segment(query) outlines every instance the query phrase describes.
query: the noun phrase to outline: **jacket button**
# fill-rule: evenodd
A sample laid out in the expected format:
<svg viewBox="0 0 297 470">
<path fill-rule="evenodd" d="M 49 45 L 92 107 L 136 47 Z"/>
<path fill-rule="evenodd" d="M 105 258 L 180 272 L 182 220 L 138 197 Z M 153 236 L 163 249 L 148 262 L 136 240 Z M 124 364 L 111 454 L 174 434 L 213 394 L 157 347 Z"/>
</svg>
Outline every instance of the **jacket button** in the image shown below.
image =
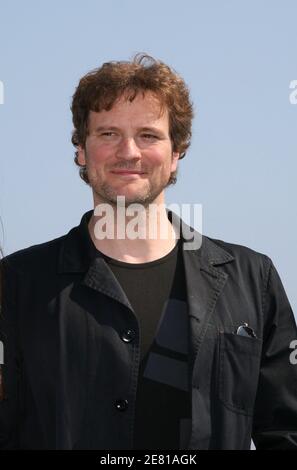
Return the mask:
<svg viewBox="0 0 297 470">
<path fill-rule="evenodd" d="M 121 337 L 124 342 L 132 342 L 135 337 L 135 331 L 131 329 L 129 329 L 123 332 Z"/>
<path fill-rule="evenodd" d="M 128 401 L 126 400 L 118 400 L 115 402 L 115 406 L 117 410 L 121 411 L 125 411 L 127 409 L 128 405 Z"/>
</svg>

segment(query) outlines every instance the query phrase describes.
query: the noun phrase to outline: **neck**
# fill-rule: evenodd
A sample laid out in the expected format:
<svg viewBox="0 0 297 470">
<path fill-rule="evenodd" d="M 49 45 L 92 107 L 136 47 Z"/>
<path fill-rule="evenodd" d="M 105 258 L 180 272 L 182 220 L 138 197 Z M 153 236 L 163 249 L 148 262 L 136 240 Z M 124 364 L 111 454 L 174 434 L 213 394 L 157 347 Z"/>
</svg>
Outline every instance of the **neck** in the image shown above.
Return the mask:
<svg viewBox="0 0 297 470">
<path fill-rule="evenodd" d="M 104 210 L 100 211 L 100 203 L 95 209 L 89 223 L 89 233 L 94 244 L 97 249 L 108 256 L 115 259 L 131 263 L 141 263 L 153 261 L 159 259 L 169 253 L 174 247 L 177 241 L 178 235 L 175 229 L 168 219 L 164 202 L 152 204 L 145 208 L 143 207 L 138 211 L 132 211 L 124 207 L 117 207 L 115 211 L 110 205 L 110 211 L 106 211 L 106 206 L 104 206 Z"/>
</svg>

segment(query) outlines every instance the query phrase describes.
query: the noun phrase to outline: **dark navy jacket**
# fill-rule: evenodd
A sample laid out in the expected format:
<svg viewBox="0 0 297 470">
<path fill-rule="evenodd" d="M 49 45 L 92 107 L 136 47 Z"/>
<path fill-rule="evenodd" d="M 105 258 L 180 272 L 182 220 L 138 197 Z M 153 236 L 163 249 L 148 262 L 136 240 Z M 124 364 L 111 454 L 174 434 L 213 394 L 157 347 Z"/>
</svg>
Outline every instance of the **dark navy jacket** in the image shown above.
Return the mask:
<svg viewBox="0 0 297 470">
<path fill-rule="evenodd" d="M 3 309 L 1 316 L 1 340 L 4 345 L 4 363 L 2 367 L 5 399 L 0 402 L 0 448 L 43 449 L 133 449 L 133 426 L 140 354 L 138 321 L 123 290 L 104 260 L 94 248 L 86 228 L 91 212 L 84 215 L 80 225 L 58 239 L 17 252 L 3 259 Z M 297 338 L 296 323 L 279 276 L 270 258 L 245 247 L 202 236 L 201 249 L 183 250 L 188 302 L 190 337 L 189 379 L 192 387 L 192 431 L 188 449 L 250 449 L 251 436 L 258 449 L 297 449 L 297 366 L 290 360 L 291 342 Z M 258 337 L 245 337 L 233 333 L 244 323 L 248 323 Z M 123 340 L 126 330 L 134 330 L 136 336 L 129 342 Z M 118 400 L 127 400 L 127 407 L 119 412 Z"/>
</svg>

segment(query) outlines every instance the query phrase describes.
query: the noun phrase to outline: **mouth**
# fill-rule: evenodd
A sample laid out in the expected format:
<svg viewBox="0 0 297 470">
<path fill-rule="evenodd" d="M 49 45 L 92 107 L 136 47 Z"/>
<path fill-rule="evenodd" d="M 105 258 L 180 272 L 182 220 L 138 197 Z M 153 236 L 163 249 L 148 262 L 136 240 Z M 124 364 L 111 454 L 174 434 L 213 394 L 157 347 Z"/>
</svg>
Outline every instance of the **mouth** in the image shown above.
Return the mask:
<svg viewBox="0 0 297 470">
<path fill-rule="evenodd" d="M 128 175 L 126 176 L 133 175 L 142 175 L 146 173 L 134 170 L 115 170 L 110 172 L 117 175 L 124 175 L 122 176 Z"/>
</svg>

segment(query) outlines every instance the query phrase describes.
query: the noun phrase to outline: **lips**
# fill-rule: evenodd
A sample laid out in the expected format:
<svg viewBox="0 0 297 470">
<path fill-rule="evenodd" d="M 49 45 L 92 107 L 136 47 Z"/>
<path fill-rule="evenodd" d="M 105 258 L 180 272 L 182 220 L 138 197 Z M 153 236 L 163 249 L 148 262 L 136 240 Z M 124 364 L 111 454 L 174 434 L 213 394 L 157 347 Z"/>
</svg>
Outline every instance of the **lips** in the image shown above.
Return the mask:
<svg viewBox="0 0 297 470">
<path fill-rule="evenodd" d="M 112 172 L 112 173 L 117 174 L 128 174 L 126 175 L 133 174 L 131 175 L 135 174 L 139 174 L 140 175 L 145 173 L 143 172 L 142 172 L 134 170 L 115 170 L 113 171 Z"/>
</svg>

